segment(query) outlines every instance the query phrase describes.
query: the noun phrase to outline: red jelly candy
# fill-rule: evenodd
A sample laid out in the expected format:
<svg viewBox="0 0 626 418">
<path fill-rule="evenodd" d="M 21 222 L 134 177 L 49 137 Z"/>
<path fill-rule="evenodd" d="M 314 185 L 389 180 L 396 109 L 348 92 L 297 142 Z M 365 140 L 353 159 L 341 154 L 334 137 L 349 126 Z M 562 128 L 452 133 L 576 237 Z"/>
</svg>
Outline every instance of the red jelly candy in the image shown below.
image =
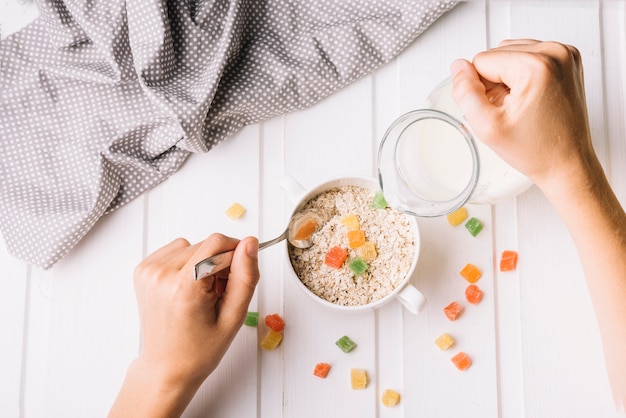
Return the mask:
<svg viewBox="0 0 626 418">
<path fill-rule="evenodd" d="M 466 288 L 465 293 L 466 298 L 468 302 L 472 304 L 476 304 L 480 302 L 484 293 L 481 290 L 477 285 L 471 284 Z"/>
<path fill-rule="evenodd" d="M 268 328 L 276 332 L 281 332 L 284 328 L 285 324 L 283 320 L 280 315 L 276 314 L 270 314 L 265 317 L 265 323 Z"/>
<path fill-rule="evenodd" d="M 344 263 L 348 256 L 348 252 L 344 249 L 340 247 L 336 246 L 332 248 L 328 252 L 325 257 L 325 264 L 333 268 L 339 269 Z"/>
<path fill-rule="evenodd" d="M 444 312 L 447 317 L 452 321 L 456 320 L 461 313 L 463 309 L 462 305 L 456 302 L 451 302 L 449 305 L 444 308 Z"/>
</svg>

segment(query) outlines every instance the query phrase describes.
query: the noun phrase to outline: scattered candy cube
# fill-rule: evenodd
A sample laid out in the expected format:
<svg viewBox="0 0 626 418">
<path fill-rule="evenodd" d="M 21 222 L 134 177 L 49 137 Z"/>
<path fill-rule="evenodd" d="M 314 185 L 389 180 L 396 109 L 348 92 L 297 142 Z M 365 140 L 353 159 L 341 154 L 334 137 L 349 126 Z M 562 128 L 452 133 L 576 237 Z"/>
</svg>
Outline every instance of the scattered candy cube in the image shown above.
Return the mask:
<svg viewBox="0 0 626 418">
<path fill-rule="evenodd" d="M 357 255 L 367 262 L 370 262 L 377 258 L 378 254 L 374 243 L 370 241 L 365 241 L 363 245 L 357 248 L 356 251 Z"/>
<path fill-rule="evenodd" d="M 504 250 L 501 256 L 500 265 L 500 271 L 502 272 L 515 270 L 516 268 L 518 257 L 518 253 L 514 251 Z"/>
<path fill-rule="evenodd" d="M 294 234 L 293 239 L 296 240 L 306 240 L 310 238 L 312 234 L 316 231 L 319 225 L 315 219 L 310 218 L 303 221 L 298 227 L 298 228 Z"/>
<path fill-rule="evenodd" d="M 469 219 L 465 226 L 472 236 L 476 237 L 478 234 L 483 228 L 483 224 L 478 219 L 473 217 L 473 218 Z"/>
<path fill-rule="evenodd" d="M 258 325 L 259 312 L 247 312 L 246 319 L 245 317 L 244 325 L 248 326 L 255 327 Z"/>
<path fill-rule="evenodd" d="M 368 264 L 361 258 L 357 256 L 351 260 L 348 266 L 350 269 L 354 274 L 354 275 L 358 276 L 364 273 L 368 268 Z"/>
<path fill-rule="evenodd" d="M 340 338 L 340 339 L 336 341 L 336 345 L 344 352 L 347 353 L 351 351 L 356 347 L 356 343 L 351 340 L 348 336 L 344 336 Z"/>
<path fill-rule="evenodd" d="M 246 210 L 242 205 L 238 203 L 233 203 L 225 212 L 225 214 L 231 219 L 235 220 L 239 219 L 245 214 Z"/>
<path fill-rule="evenodd" d="M 394 406 L 398 404 L 400 399 L 400 394 L 397 392 L 393 390 L 389 389 L 385 389 L 383 392 L 382 397 L 382 402 L 384 406 L 390 407 Z"/>
<path fill-rule="evenodd" d="M 468 302 L 472 304 L 478 304 L 482 299 L 483 293 L 479 287 L 473 284 L 471 284 L 466 288 L 465 293 L 465 295 Z"/>
<path fill-rule="evenodd" d="M 452 357 L 451 360 L 458 369 L 462 371 L 465 370 L 470 367 L 472 363 L 470 358 L 467 355 L 467 354 L 463 352 L 459 352 L 459 353 Z"/>
<path fill-rule="evenodd" d="M 366 370 L 362 369 L 351 369 L 351 381 L 352 389 L 365 389 L 367 386 L 367 374 Z"/>
<path fill-rule="evenodd" d="M 316 376 L 322 378 L 326 378 L 327 375 L 331 367 L 330 364 L 326 363 L 317 363 L 315 367 L 313 373 Z"/>
<path fill-rule="evenodd" d="M 285 324 L 283 319 L 282 318 L 279 314 L 270 314 L 265 317 L 265 323 L 268 328 L 276 332 L 281 332 L 284 328 Z"/>
<path fill-rule="evenodd" d="M 447 306 L 443 309 L 445 314 L 448 318 L 448 319 L 452 321 L 456 320 L 463 310 L 463 306 L 458 303 L 454 301 Z"/>
<path fill-rule="evenodd" d="M 341 219 L 341 224 L 345 226 L 350 230 L 356 230 L 360 229 L 360 222 L 357 216 L 353 214 L 351 214 L 346 216 Z"/>
<path fill-rule="evenodd" d="M 388 204 L 384 197 L 383 193 L 381 191 L 377 191 L 374 196 L 372 201 L 371 206 L 376 209 L 382 209 L 387 208 Z"/>
<path fill-rule="evenodd" d="M 467 218 L 468 214 L 467 210 L 465 207 L 461 207 L 461 208 L 453 212 L 448 214 L 447 217 L 448 223 L 453 226 L 457 226 L 459 225 Z"/>
<path fill-rule="evenodd" d="M 436 345 L 442 350 L 446 350 L 451 347 L 454 343 L 454 339 L 449 335 L 445 333 L 441 335 L 435 340 Z"/>
<path fill-rule="evenodd" d="M 281 332 L 277 332 L 270 329 L 268 333 L 264 338 L 260 345 L 263 349 L 269 350 L 273 350 L 277 348 L 281 341 L 283 336 Z"/>
<path fill-rule="evenodd" d="M 332 248 L 328 252 L 325 257 L 325 264 L 331 267 L 336 269 L 341 268 L 348 256 L 348 252 L 340 247 L 336 246 Z"/>
<path fill-rule="evenodd" d="M 350 248 L 356 248 L 362 246 L 365 242 L 365 231 L 358 229 L 360 230 L 352 230 L 348 231 L 347 238 L 348 236 L 348 243 Z"/>
<path fill-rule="evenodd" d="M 459 273 L 462 277 L 470 283 L 475 283 L 479 280 L 482 275 L 482 273 L 478 267 L 470 263 L 468 263 Z"/>
</svg>

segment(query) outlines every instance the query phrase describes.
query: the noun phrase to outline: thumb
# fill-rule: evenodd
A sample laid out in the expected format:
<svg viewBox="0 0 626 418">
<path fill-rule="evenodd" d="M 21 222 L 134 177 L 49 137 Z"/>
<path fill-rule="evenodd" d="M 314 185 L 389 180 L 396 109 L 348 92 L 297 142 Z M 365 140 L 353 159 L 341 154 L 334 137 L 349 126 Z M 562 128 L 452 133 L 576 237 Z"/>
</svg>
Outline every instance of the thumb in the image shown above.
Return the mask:
<svg viewBox="0 0 626 418">
<path fill-rule="evenodd" d="M 240 242 L 235 249 L 225 292 L 223 293 L 218 321 L 223 323 L 229 327 L 238 327 L 245 317 L 249 305 L 260 277 L 258 265 L 258 240 L 253 237 L 247 237 Z"/>
<path fill-rule="evenodd" d="M 490 143 L 491 135 L 485 130 L 492 126 L 497 126 L 494 119 L 498 117 L 497 107 L 493 97 L 493 92 L 487 91 L 488 87 L 482 79 L 472 64 L 465 60 L 459 59 L 452 63 L 450 69 L 453 76 L 453 82 L 452 95 L 472 129 L 483 142 Z"/>
</svg>

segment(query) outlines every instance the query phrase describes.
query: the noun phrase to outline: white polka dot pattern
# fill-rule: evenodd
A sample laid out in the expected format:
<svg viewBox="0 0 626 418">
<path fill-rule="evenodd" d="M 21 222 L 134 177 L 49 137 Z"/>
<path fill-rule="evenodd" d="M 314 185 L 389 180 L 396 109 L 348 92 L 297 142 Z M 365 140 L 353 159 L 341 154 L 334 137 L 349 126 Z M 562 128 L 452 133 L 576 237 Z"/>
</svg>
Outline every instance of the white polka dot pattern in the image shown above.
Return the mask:
<svg viewBox="0 0 626 418">
<path fill-rule="evenodd" d="M 10 252 L 20 259 L 47 269 L 69 252 L 103 214 L 116 209 L 173 174 L 191 152 L 205 152 L 247 124 L 311 105 L 392 59 L 435 20 L 455 5 L 456 1 L 432 0 L 207 0 L 201 1 L 41 0 L 39 18 L 23 30 L 0 42 L 0 228 Z"/>
</svg>

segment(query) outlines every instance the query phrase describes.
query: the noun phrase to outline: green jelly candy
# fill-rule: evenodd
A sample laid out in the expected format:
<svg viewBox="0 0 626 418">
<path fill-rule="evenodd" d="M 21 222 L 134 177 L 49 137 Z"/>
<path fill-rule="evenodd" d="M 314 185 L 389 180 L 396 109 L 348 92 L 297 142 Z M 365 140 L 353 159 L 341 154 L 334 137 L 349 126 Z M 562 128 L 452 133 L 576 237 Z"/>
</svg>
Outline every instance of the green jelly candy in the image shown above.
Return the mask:
<svg viewBox="0 0 626 418">
<path fill-rule="evenodd" d="M 479 232 L 483 229 L 483 225 L 478 219 L 473 217 L 465 224 L 466 229 L 469 231 L 472 236 L 476 237 Z"/>
<path fill-rule="evenodd" d="M 256 327 L 258 324 L 259 312 L 247 312 L 247 314 L 244 323 L 247 326 Z"/>
<path fill-rule="evenodd" d="M 383 193 L 381 191 L 377 191 L 374 196 L 372 201 L 371 206 L 376 209 L 382 209 L 387 208 L 388 204 L 384 197 Z"/>
<path fill-rule="evenodd" d="M 368 269 L 368 265 L 362 258 L 357 256 L 350 261 L 349 266 L 349 267 L 356 276 L 358 276 L 362 274 Z"/>
<path fill-rule="evenodd" d="M 337 339 L 336 344 L 343 352 L 347 353 L 351 351 L 356 347 L 356 343 L 355 343 L 347 336 L 343 336 L 338 341 Z"/>
</svg>

